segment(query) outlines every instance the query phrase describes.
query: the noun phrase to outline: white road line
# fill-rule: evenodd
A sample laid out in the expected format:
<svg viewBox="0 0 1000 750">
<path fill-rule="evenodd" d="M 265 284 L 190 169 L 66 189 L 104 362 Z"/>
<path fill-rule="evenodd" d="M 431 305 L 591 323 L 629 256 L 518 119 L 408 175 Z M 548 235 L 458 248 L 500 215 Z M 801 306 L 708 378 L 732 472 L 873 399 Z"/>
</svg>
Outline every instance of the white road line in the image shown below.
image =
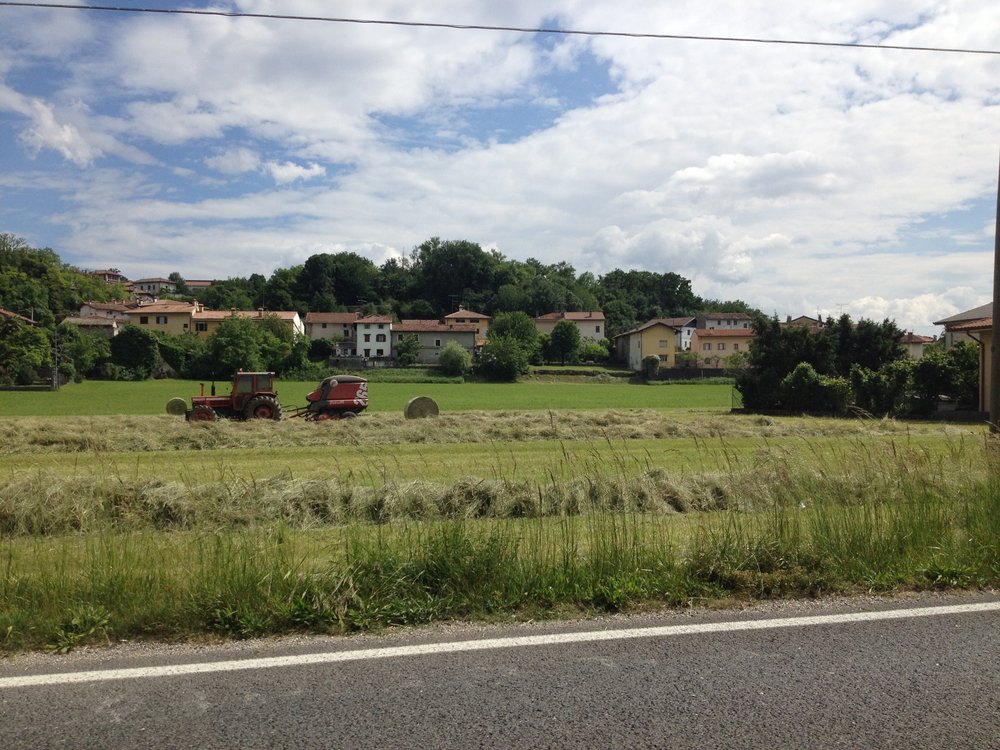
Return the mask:
<svg viewBox="0 0 1000 750">
<path fill-rule="evenodd" d="M 549 645 L 556 645 L 699 634 L 705 634 L 839 624 L 845 624 L 1000 611 L 1000 601 L 973 604 L 772 619 L 565 633 L 365 649 L 289 656 L 122 669 L 48 674 L 0 678 L 0 689 L 146 678 L 155 678 L 257 669 L 265 669 L 427 655 Z"/>
</svg>

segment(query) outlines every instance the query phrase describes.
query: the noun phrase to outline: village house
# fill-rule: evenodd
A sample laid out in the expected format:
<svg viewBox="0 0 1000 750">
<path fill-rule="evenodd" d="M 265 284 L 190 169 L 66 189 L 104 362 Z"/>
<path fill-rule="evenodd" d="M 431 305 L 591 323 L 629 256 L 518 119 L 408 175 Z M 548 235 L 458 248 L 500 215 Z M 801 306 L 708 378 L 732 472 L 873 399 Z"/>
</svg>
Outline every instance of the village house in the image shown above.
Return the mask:
<svg viewBox="0 0 1000 750">
<path fill-rule="evenodd" d="M 991 412 L 991 401 L 990 386 L 992 375 L 992 355 L 991 357 L 993 320 L 991 303 L 957 314 L 936 323 L 945 325 L 944 339 L 948 347 L 959 341 L 972 341 L 979 346 L 979 410 L 983 412 Z M 993 415 L 989 414 L 992 422 Z"/>
<path fill-rule="evenodd" d="M 173 281 L 163 278 L 147 278 L 137 280 L 131 283 L 131 288 L 134 295 L 141 296 L 145 296 L 155 298 L 164 293 L 172 294 L 176 292 L 176 285 Z"/>
<path fill-rule="evenodd" d="M 978 339 L 969 333 L 978 329 L 967 329 L 964 324 L 977 322 L 985 320 L 992 320 L 993 310 L 992 301 L 983 305 L 953 315 L 933 323 L 936 326 L 944 326 L 945 330 L 942 338 L 945 348 L 951 349 L 957 341 L 968 341 L 978 343 Z"/>
<path fill-rule="evenodd" d="M 637 372 L 643 369 L 643 359 L 654 355 L 664 367 L 676 366 L 676 353 L 683 350 L 678 348 L 679 329 L 667 321 L 679 319 L 654 319 L 638 327 L 617 335 L 614 339 L 617 358 L 625 363 L 632 370 Z"/>
<path fill-rule="evenodd" d="M 534 319 L 536 327 L 541 335 L 550 334 L 558 322 L 567 320 L 575 324 L 579 330 L 583 342 L 591 341 L 599 342 L 606 337 L 605 322 L 605 317 L 602 311 L 592 311 L 588 312 L 557 312 L 545 314 Z"/>
<path fill-rule="evenodd" d="M 916 334 L 912 332 L 904 332 L 900 340 L 901 345 L 903 346 L 910 358 L 917 359 L 923 356 L 926 348 L 937 341 L 934 337 L 927 336 Z"/>
<path fill-rule="evenodd" d="M 393 325 L 392 333 L 397 345 L 406 336 L 416 336 L 421 346 L 417 356 L 417 362 L 425 364 L 435 364 L 442 349 L 450 342 L 458 343 L 472 355 L 475 351 L 477 335 L 476 325 L 472 323 L 452 323 L 433 320 L 405 320 Z"/>
<path fill-rule="evenodd" d="M 729 330 L 750 330 L 752 320 L 750 316 L 744 313 L 736 312 L 726 312 L 714 313 L 701 313 L 696 317 L 696 330 L 714 330 L 718 329 Z"/>
<path fill-rule="evenodd" d="M 357 347 L 357 323 L 361 316 L 358 312 L 307 312 L 305 322 L 305 335 L 311 340 L 331 339 L 337 341 L 335 348 L 337 355 L 343 357 L 356 355 Z"/>
<path fill-rule="evenodd" d="M 195 309 L 191 312 L 190 319 L 191 330 L 198 336 L 211 336 L 225 320 L 231 317 L 237 317 L 254 321 L 258 321 L 268 318 L 276 318 L 289 327 L 294 336 L 305 336 L 305 327 L 297 311 L 270 311 L 262 309 L 247 311 L 234 310 L 224 311 L 208 310 L 195 302 Z"/>
<path fill-rule="evenodd" d="M 379 358 L 392 356 L 392 343 L 391 339 L 393 326 L 393 321 L 391 317 L 383 315 L 370 315 L 358 319 L 356 323 L 356 332 L 357 342 L 354 354 L 367 358 L 375 357 Z"/>
<path fill-rule="evenodd" d="M 465 309 L 461 305 L 457 311 L 449 314 L 444 317 L 444 322 L 449 324 L 472 325 L 476 326 L 477 345 L 482 346 L 488 333 L 491 321 L 491 317 L 481 313 Z"/>
<path fill-rule="evenodd" d="M 745 353 L 749 351 L 749 344 L 755 335 L 751 328 L 746 329 L 725 327 L 710 329 L 697 329 L 694 334 L 692 344 L 692 352 L 709 367 L 725 367 L 729 358 L 736 353 Z"/>
</svg>

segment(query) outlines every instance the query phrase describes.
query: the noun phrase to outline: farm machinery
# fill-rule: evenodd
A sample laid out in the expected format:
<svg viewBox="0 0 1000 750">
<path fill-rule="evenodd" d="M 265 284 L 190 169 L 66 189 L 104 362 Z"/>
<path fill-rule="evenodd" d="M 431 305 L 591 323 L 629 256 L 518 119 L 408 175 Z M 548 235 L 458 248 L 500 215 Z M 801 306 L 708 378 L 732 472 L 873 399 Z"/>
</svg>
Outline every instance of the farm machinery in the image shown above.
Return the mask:
<svg viewBox="0 0 1000 750">
<path fill-rule="evenodd" d="M 248 372 L 238 371 L 233 377 L 230 394 L 217 397 L 213 382 L 210 395 L 205 396 L 203 383 L 199 395 L 191 398 L 191 407 L 183 398 L 172 398 L 167 405 L 167 413 L 184 416 L 191 422 L 213 421 L 219 418 L 247 420 L 252 419 L 280 420 L 285 413 L 274 387 L 274 372 Z M 349 375 L 338 375 L 325 378 L 317 388 L 306 396 L 307 406 L 290 408 L 288 418 L 302 418 L 312 421 L 346 418 L 353 418 L 368 407 L 368 385 L 366 379 Z"/>
</svg>

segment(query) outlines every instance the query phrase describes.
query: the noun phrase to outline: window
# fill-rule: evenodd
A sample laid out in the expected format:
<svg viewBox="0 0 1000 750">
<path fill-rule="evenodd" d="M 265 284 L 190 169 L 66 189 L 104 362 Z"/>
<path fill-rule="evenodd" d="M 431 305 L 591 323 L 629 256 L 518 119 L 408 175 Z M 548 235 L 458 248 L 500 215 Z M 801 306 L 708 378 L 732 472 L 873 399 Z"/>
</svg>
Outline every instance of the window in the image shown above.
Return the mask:
<svg viewBox="0 0 1000 750">
<path fill-rule="evenodd" d="M 380 330 L 384 329 L 384 324 L 378 324 L 378 329 Z"/>
<path fill-rule="evenodd" d="M 749 328 L 749 324 L 748 322 L 744 322 L 743 324 L 743 328 L 745 329 Z"/>
<path fill-rule="evenodd" d="M 381 348 L 380 348 L 376 350 L 377 357 L 378 356 L 384 356 L 384 350 Z"/>
<path fill-rule="evenodd" d="M 207 332 L 207 322 L 197 322 L 195 325 L 195 330 L 198 332 Z"/>
<path fill-rule="evenodd" d="M 601 331 L 601 327 L 600 325 L 596 325 L 595 328 L 595 332 L 599 334 Z"/>
<path fill-rule="evenodd" d="M 398 339 L 396 339 L 400 342 L 402 342 L 404 338 L 404 334 L 400 333 L 399 335 L 398 333 Z"/>
<path fill-rule="evenodd" d="M 147 325 L 148 323 L 148 316 L 140 316 L 139 323 L 140 321 L 140 325 Z"/>
<path fill-rule="evenodd" d="M 668 348 L 668 344 L 667 340 L 659 340 L 659 348 L 664 349 L 664 348 Z"/>
<path fill-rule="evenodd" d="M 734 343 L 733 345 L 733 349 L 734 351 L 738 351 L 739 349 L 739 343 Z"/>
<path fill-rule="evenodd" d="M 327 328 L 327 324 L 326 323 L 322 323 L 321 326 L 322 329 L 326 329 Z"/>
<path fill-rule="evenodd" d="M 163 315 L 164 316 L 156 316 L 156 323 L 159 325 L 165 325 L 167 322 L 167 316 Z"/>
<path fill-rule="evenodd" d="M 376 342 L 382 343 L 386 342 L 386 334 L 382 333 L 376 335 Z"/>
<path fill-rule="evenodd" d="M 435 339 L 435 346 L 436 348 L 440 348 L 441 346 L 441 340 L 439 339 Z"/>
<path fill-rule="evenodd" d="M 704 342 L 702 346 L 703 351 L 710 351 L 712 347 L 710 342 Z"/>
<path fill-rule="evenodd" d="M 717 349 L 720 351 L 724 351 L 726 348 L 726 344 L 722 342 L 721 341 L 718 345 Z"/>
<path fill-rule="evenodd" d="M 369 343 L 371 340 L 371 334 L 366 333 L 363 338 L 364 342 Z"/>
</svg>

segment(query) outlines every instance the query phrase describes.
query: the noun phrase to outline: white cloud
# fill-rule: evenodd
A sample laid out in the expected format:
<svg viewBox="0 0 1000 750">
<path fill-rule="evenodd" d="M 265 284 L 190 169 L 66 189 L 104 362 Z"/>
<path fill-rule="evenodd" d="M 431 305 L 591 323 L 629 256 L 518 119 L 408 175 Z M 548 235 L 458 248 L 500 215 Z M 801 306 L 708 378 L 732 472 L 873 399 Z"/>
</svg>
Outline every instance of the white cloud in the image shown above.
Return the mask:
<svg viewBox="0 0 1000 750">
<path fill-rule="evenodd" d="M 307 180 L 325 175 L 326 171 L 324 167 L 320 165 L 312 163 L 306 166 L 289 162 L 277 163 L 279 162 L 267 162 L 264 167 L 278 184 L 285 184 L 299 180 Z"/>
<path fill-rule="evenodd" d="M 224 150 L 212 156 L 205 158 L 204 162 L 214 170 L 226 174 L 237 174 L 255 171 L 260 167 L 261 161 L 259 154 L 248 148 L 243 147 Z"/>
</svg>

